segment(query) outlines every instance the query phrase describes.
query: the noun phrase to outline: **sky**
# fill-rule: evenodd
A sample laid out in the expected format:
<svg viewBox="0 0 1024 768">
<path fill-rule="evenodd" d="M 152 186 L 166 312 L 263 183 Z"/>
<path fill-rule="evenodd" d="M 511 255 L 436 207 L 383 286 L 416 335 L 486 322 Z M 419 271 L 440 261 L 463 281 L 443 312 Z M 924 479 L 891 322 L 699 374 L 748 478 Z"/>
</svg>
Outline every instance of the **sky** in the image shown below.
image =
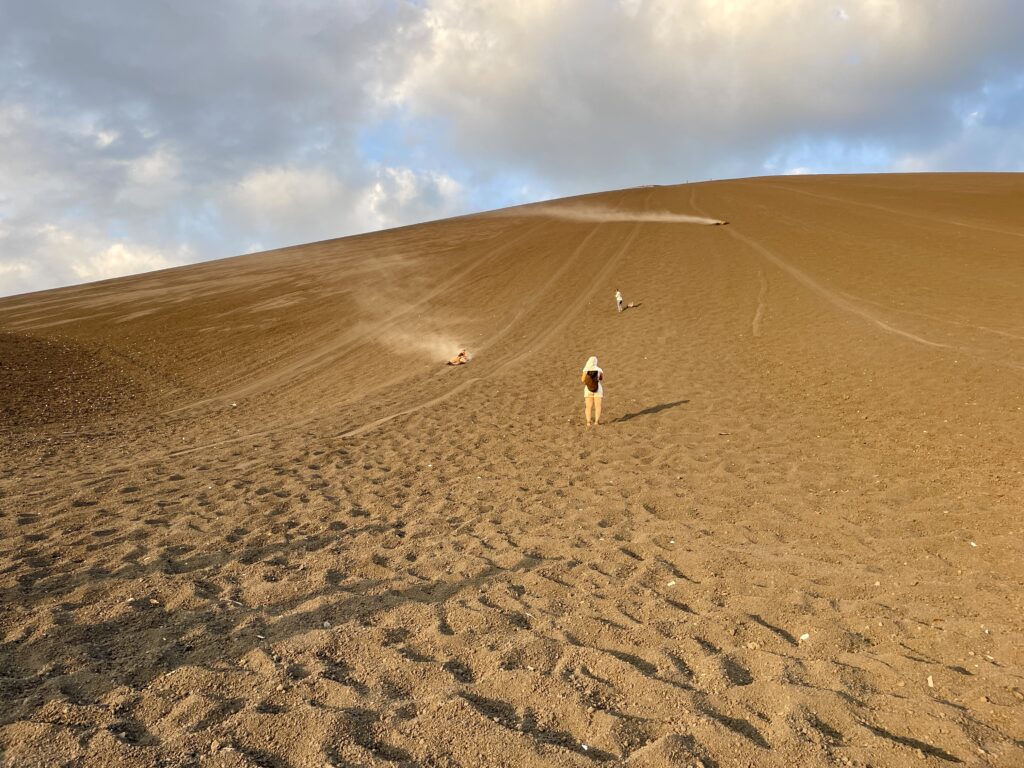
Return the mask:
<svg viewBox="0 0 1024 768">
<path fill-rule="evenodd" d="M 0 297 L 568 195 L 639 185 L 776 174 L 949 171 L 1024 171 L 1024 3 L 1011 0 L 305 0 L 0 0 Z"/>
</svg>

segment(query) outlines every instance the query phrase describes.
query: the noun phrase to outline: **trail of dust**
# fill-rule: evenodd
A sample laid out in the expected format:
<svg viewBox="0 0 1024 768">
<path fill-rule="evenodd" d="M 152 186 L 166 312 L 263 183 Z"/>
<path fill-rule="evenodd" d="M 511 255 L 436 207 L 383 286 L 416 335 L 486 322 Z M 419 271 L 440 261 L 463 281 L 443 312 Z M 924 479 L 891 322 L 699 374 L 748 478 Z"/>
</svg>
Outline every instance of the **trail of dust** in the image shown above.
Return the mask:
<svg viewBox="0 0 1024 768">
<path fill-rule="evenodd" d="M 380 335 L 377 340 L 383 343 L 400 353 L 420 357 L 435 362 L 445 361 L 467 346 L 452 335 L 437 332 L 423 333 L 416 333 L 393 330 L 389 330 Z"/>
<path fill-rule="evenodd" d="M 508 215 L 547 217 L 573 221 L 599 223 L 626 222 L 667 223 L 709 225 L 722 225 L 724 221 L 706 217 L 688 215 L 664 211 L 624 211 L 598 206 L 539 205 L 513 209 Z"/>
<path fill-rule="evenodd" d="M 760 336 L 760 329 L 761 321 L 766 305 L 766 298 L 768 286 L 766 276 L 763 269 L 758 270 L 760 285 L 757 308 L 752 321 L 752 335 L 756 337 Z"/>
</svg>

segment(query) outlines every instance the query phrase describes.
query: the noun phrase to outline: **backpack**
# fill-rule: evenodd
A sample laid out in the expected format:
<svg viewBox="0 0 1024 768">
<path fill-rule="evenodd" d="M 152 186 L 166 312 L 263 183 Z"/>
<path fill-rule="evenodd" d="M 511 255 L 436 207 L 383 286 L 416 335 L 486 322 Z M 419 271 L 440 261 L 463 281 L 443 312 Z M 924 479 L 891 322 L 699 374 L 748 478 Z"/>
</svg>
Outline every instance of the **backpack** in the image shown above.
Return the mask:
<svg viewBox="0 0 1024 768">
<path fill-rule="evenodd" d="M 599 375 L 597 371 L 587 371 L 585 377 L 585 385 L 590 392 L 597 392 L 599 388 Z"/>
</svg>

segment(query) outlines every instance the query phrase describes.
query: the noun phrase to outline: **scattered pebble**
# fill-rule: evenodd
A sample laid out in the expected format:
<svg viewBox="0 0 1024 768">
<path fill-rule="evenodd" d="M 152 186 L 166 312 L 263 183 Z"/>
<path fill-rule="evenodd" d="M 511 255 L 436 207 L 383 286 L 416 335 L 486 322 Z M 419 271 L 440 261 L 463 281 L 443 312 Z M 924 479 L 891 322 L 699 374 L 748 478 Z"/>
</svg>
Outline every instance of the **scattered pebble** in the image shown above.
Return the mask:
<svg viewBox="0 0 1024 768">
<path fill-rule="evenodd" d="M 667 586 L 671 587 L 676 585 L 676 581 L 672 580 L 668 582 L 667 581 Z"/>
<path fill-rule="evenodd" d="M 927 684 L 929 688 L 934 688 L 934 685 L 933 678 L 930 674 L 927 678 Z"/>
<path fill-rule="evenodd" d="M 805 633 L 801 635 L 799 639 L 801 642 L 806 641 L 810 639 L 810 635 L 809 633 Z"/>
<path fill-rule="evenodd" d="M 331 628 L 331 622 L 326 620 L 323 622 L 323 626 L 326 630 L 327 629 Z"/>
</svg>

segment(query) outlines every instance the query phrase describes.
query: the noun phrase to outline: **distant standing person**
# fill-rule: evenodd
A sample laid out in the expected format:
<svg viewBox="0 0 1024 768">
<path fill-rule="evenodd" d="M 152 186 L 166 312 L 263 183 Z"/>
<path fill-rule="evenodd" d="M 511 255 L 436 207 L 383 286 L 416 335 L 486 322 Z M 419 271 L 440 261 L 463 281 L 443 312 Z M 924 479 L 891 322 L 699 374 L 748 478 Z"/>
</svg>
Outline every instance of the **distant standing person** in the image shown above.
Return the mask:
<svg viewBox="0 0 1024 768">
<path fill-rule="evenodd" d="M 584 385 L 585 411 L 586 425 L 591 426 L 591 415 L 592 409 L 594 414 L 593 422 L 596 427 L 600 422 L 603 393 L 603 382 L 604 378 L 603 371 L 599 366 L 595 355 L 588 359 L 581 375 L 581 381 Z"/>
<path fill-rule="evenodd" d="M 624 308 L 624 303 L 623 298 L 621 292 L 617 289 L 615 293 L 615 299 L 618 312 L 622 312 Z"/>
</svg>

